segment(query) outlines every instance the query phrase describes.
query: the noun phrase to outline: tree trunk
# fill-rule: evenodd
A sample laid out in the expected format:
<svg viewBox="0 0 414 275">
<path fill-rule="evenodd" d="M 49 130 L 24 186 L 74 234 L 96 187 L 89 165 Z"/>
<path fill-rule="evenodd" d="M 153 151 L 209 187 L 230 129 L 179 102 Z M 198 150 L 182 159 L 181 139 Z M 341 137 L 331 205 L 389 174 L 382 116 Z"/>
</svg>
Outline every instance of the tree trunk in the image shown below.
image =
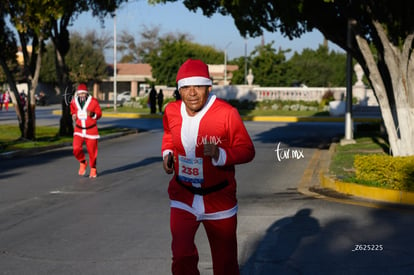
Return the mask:
<svg viewBox="0 0 414 275">
<path fill-rule="evenodd" d="M 413 36 L 408 36 L 405 42 L 403 49 L 401 50 L 393 46 L 388 39 L 385 31 L 379 23 L 374 21 L 373 23 L 383 46 L 383 60 L 387 67 L 389 75 L 385 77 L 382 75 L 369 46 L 366 40 L 357 35 L 355 37 L 362 54 L 368 70 L 368 76 L 380 106 L 382 116 L 387 133 L 391 151 L 392 156 L 409 156 L 414 155 L 414 115 L 413 85 L 410 85 L 414 75 L 413 64 L 408 53 L 413 40 Z M 387 87 L 390 87 L 394 92 L 387 94 Z M 387 83 L 387 79 L 391 80 Z"/>
<path fill-rule="evenodd" d="M 20 41 L 22 45 L 22 49 L 24 60 L 24 69 L 26 73 L 26 77 L 29 87 L 28 91 L 27 104 L 27 108 L 23 109 L 23 132 L 22 138 L 29 140 L 35 140 L 35 106 L 35 91 L 37 87 L 39 79 L 42 57 L 42 50 L 44 39 L 43 35 L 34 36 L 32 43 L 33 52 L 30 55 L 27 50 L 27 42 L 24 34 L 19 32 Z M 19 102 L 21 96 L 17 95 Z"/>
<path fill-rule="evenodd" d="M 63 96 L 62 103 L 61 101 L 62 115 L 60 120 L 60 124 L 59 135 L 62 136 L 72 136 L 74 131 L 73 123 L 70 111 L 70 100 L 68 100 L 69 96 L 65 95 L 70 91 L 65 91 L 65 93 Z M 69 90 L 72 91 L 71 87 Z"/>
<path fill-rule="evenodd" d="M 14 105 L 15 103 L 15 110 L 17 117 L 21 134 L 21 139 L 22 137 L 23 139 L 26 120 L 24 111 L 24 107 L 20 99 L 20 98 L 16 85 L 16 83 L 12 74 L 5 60 L 0 56 L 0 64 L 6 76 L 7 81 L 11 90 L 11 98 Z"/>
<path fill-rule="evenodd" d="M 35 110 L 36 106 L 35 101 L 35 92 L 38 85 L 39 79 L 42 60 L 42 50 L 41 48 L 43 44 L 43 36 L 39 34 L 37 41 L 38 45 L 37 49 L 35 65 L 35 69 L 32 76 L 29 77 L 30 81 L 29 86 L 28 103 L 27 101 L 26 116 L 27 116 L 24 135 L 24 138 L 31 140 L 35 140 L 35 128 L 36 130 L 35 123 L 36 120 L 35 115 Z"/>
<path fill-rule="evenodd" d="M 66 65 L 63 57 L 59 49 L 59 45 L 55 44 L 56 68 L 57 75 L 59 86 L 60 91 L 61 89 L 62 98 L 61 105 L 62 111 L 62 115 L 60 120 L 60 124 L 59 135 L 62 136 L 72 136 L 74 131 L 73 123 L 72 118 L 70 111 L 70 103 L 74 94 L 72 84 L 69 79 L 67 70 L 66 69 Z"/>
</svg>

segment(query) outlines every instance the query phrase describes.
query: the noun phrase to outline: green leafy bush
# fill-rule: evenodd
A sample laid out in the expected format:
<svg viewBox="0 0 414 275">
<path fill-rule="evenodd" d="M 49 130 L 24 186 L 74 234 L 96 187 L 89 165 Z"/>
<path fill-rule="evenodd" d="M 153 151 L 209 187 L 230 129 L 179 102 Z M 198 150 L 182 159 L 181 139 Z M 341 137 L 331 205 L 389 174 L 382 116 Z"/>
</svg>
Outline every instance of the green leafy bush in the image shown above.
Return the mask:
<svg viewBox="0 0 414 275">
<path fill-rule="evenodd" d="M 404 157 L 394 157 L 386 155 L 371 154 L 373 155 L 355 155 L 354 164 L 356 180 L 363 182 L 375 182 L 380 187 L 391 189 L 409 191 L 414 191 L 414 156 Z"/>
</svg>

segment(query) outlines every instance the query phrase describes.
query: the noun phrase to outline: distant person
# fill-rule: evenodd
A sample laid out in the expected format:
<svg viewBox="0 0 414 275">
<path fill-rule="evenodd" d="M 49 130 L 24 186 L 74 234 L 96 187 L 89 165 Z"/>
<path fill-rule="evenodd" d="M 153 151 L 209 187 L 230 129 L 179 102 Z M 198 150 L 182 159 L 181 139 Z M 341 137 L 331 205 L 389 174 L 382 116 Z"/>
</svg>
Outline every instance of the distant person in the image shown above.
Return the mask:
<svg viewBox="0 0 414 275">
<path fill-rule="evenodd" d="M 39 100 L 39 105 L 44 106 L 46 105 L 46 95 L 42 90 L 39 94 L 38 102 Z"/>
<path fill-rule="evenodd" d="M 0 91 L 0 111 L 2 111 L 3 107 L 3 93 L 4 92 Z"/>
<path fill-rule="evenodd" d="M 89 157 L 90 172 L 89 177 L 93 178 L 97 177 L 96 163 L 98 152 L 98 140 L 100 137 L 98 132 L 97 121 L 101 117 L 102 113 L 100 106 L 97 99 L 90 95 L 89 95 L 86 84 L 83 83 L 78 85 L 75 95 L 71 102 L 70 106 L 72 118 L 75 122 L 75 127 L 73 139 L 73 153 L 75 157 L 80 163 L 80 167 L 77 173 L 81 176 L 85 176 L 88 162 L 87 162 L 83 148 L 83 143 L 85 143 Z"/>
<path fill-rule="evenodd" d="M 164 98 L 163 91 L 164 90 L 160 89 L 158 94 L 157 97 L 157 102 L 159 110 L 159 111 L 162 115 L 163 110 L 162 109 Z"/>
<path fill-rule="evenodd" d="M 153 85 L 152 87 L 149 94 L 150 113 L 153 114 L 157 113 L 156 112 L 156 106 L 157 94 L 155 89 Z"/>
<path fill-rule="evenodd" d="M 8 111 L 9 105 L 10 100 L 11 100 L 9 91 L 5 91 L 7 92 L 3 93 L 3 103 L 6 111 Z"/>
<path fill-rule="evenodd" d="M 26 110 L 27 106 L 25 105 L 27 104 L 26 95 L 24 92 L 22 92 L 18 95 L 20 96 L 20 101 L 22 105 L 24 110 Z"/>
<path fill-rule="evenodd" d="M 198 266 L 199 257 L 195 243 L 195 238 L 198 228 L 202 224 L 206 232 L 210 246 L 213 265 L 213 274 L 218 275 L 238 275 L 239 271 L 237 251 L 237 209 L 235 165 L 249 162 L 254 158 L 255 150 L 251 139 L 237 110 L 226 102 L 211 94 L 212 84 L 207 65 L 200 60 L 189 59 L 178 70 L 176 80 L 182 100 L 169 103 L 166 107 L 163 119 L 164 132 L 161 149 L 163 158 L 163 168 L 167 174 L 174 174 L 169 183 L 168 191 L 170 200 L 170 228 L 172 236 L 172 274 L 177 275 L 199 274 Z"/>
</svg>

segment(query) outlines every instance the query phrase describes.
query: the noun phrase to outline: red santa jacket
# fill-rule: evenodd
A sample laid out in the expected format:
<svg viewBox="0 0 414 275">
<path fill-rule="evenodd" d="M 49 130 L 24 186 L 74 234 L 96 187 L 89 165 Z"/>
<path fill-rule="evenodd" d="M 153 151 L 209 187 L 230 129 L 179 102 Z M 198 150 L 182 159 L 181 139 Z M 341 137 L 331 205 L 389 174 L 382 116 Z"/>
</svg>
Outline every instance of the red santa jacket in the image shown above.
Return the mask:
<svg viewBox="0 0 414 275">
<path fill-rule="evenodd" d="M 86 138 L 93 139 L 97 139 L 100 137 L 98 132 L 97 121 L 102 115 L 101 109 L 97 99 L 93 98 L 93 97 L 89 95 L 82 108 L 80 104 L 76 95 L 71 102 L 70 109 L 71 107 L 71 115 L 76 114 L 76 121 L 75 125 L 74 134 Z M 87 115 L 87 110 L 94 114 L 92 117 Z"/>
<path fill-rule="evenodd" d="M 183 209 L 192 213 L 199 219 L 217 219 L 224 218 L 234 215 L 237 211 L 235 165 L 248 162 L 254 158 L 255 150 L 250 137 L 237 110 L 223 100 L 217 99 L 214 95 L 209 97 L 208 101 L 202 110 L 194 117 L 189 117 L 181 100 L 169 103 L 166 107 L 163 119 L 164 132 L 161 149 L 164 157 L 169 151 L 174 153 L 174 176 L 170 182 L 168 190 L 171 201 L 171 206 Z M 214 143 L 219 146 L 221 152 L 219 162 L 214 164 L 211 157 L 204 157 L 202 146 L 207 143 Z M 228 185 L 220 190 L 201 196 L 193 193 L 186 189 L 183 185 L 201 188 L 209 188 L 227 181 Z"/>
</svg>

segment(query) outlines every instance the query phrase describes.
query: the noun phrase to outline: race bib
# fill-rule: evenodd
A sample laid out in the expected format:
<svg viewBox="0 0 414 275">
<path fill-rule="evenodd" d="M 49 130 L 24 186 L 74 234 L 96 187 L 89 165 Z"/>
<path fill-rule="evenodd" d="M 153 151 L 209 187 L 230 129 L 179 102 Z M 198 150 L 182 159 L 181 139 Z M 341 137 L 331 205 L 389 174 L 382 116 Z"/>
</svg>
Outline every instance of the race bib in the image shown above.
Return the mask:
<svg viewBox="0 0 414 275">
<path fill-rule="evenodd" d="M 82 120 L 86 120 L 87 118 L 87 114 L 86 110 L 79 110 L 77 113 L 77 115 L 78 119 Z"/>
<path fill-rule="evenodd" d="M 203 171 L 203 159 L 201 158 L 188 158 L 180 155 L 178 156 L 179 164 L 179 171 L 178 178 L 182 181 L 184 181 L 194 183 L 198 183 L 202 184 L 204 182 Z"/>
</svg>

